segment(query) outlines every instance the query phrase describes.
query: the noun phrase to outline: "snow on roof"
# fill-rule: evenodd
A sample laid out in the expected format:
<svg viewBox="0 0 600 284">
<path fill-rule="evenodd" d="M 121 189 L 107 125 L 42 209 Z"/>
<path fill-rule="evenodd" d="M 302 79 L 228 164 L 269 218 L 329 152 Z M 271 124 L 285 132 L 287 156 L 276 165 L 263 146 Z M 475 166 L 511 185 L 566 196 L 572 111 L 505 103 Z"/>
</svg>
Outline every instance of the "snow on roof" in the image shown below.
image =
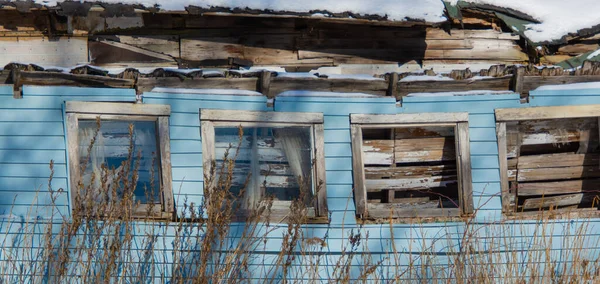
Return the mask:
<svg viewBox="0 0 600 284">
<path fill-rule="evenodd" d="M 471 91 L 446 92 L 424 93 L 411 93 L 406 96 L 411 97 L 427 97 L 450 96 L 460 96 L 481 95 L 487 95 L 491 94 L 496 95 L 508 94 L 512 94 L 515 92 L 509 91 L 503 91 L 481 90 L 473 90 Z"/>
<path fill-rule="evenodd" d="M 360 15 L 376 15 L 394 21 L 419 20 L 435 23 L 445 21 L 444 10 L 444 4 L 439 0 L 397 0 L 393 1 L 383 0 L 372 0 L 368 1 L 362 0 L 305 0 L 301 1 L 293 0 L 205 0 L 201 1 L 193 0 L 173 0 L 169 1 L 159 0 L 102 0 L 101 3 L 122 4 L 138 4 L 147 7 L 157 6 L 164 10 L 173 11 L 184 11 L 186 6 L 194 6 L 202 9 L 223 8 L 231 10 L 238 9 L 260 10 L 267 12 L 311 13 L 320 16 L 328 16 L 328 13 L 348 13 Z M 65 0 L 34 0 L 35 3 L 47 6 L 55 6 Z"/>
<path fill-rule="evenodd" d="M 447 77 L 440 75 L 433 76 L 423 75 L 410 75 L 401 79 L 400 82 L 404 82 L 423 81 L 452 81 L 453 79 L 449 77 Z"/>
<path fill-rule="evenodd" d="M 524 33 L 528 38 L 534 42 L 542 42 L 558 40 L 570 33 L 577 33 L 579 30 L 592 27 L 600 24 L 600 1 L 596 0 L 573 0 L 569 1 L 561 0 L 462 0 L 467 2 L 479 4 L 487 4 L 510 9 L 516 10 L 531 16 L 542 23 L 536 24 L 530 24 L 526 25 L 527 29 Z M 451 0 L 451 4 L 456 4 L 459 0 Z"/>
<path fill-rule="evenodd" d="M 337 97 L 350 98 L 348 97 L 357 98 L 371 98 L 378 97 L 380 96 L 370 94 L 360 93 L 350 93 L 328 92 L 317 91 L 295 90 L 285 91 L 277 95 L 277 97 Z"/>
<path fill-rule="evenodd" d="M 554 85 L 549 85 L 541 86 L 535 89 L 535 91 L 539 91 L 558 90 L 574 90 L 595 89 L 600 89 L 600 82 L 589 82 L 585 83 L 576 83 L 572 84 Z"/>
</svg>

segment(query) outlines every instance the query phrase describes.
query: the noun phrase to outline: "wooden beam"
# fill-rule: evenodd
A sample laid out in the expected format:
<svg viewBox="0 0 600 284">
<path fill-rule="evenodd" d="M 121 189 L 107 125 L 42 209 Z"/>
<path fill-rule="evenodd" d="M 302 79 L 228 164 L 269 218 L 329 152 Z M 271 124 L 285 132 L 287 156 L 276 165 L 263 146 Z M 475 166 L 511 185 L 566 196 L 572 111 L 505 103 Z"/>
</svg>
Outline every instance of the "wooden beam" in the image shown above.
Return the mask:
<svg viewBox="0 0 600 284">
<path fill-rule="evenodd" d="M 418 218 L 441 217 L 455 217 L 460 216 L 460 208 L 430 208 L 424 209 L 420 208 L 408 209 L 410 208 L 398 209 L 389 208 L 391 209 L 368 208 L 368 218 L 390 218 L 388 217 L 396 218 L 400 217 L 403 218 Z M 377 204 L 368 204 L 370 207 Z"/>
<path fill-rule="evenodd" d="M 289 78 L 275 77 L 271 79 L 269 97 L 275 97 L 276 95 L 288 90 L 302 90 L 311 91 L 332 92 L 355 93 L 362 93 L 374 95 L 385 96 L 388 90 L 388 83 L 382 80 L 366 80 L 344 79 L 307 78 Z"/>
<path fill-rule="evenodd" d="M 22 71 L 18 74 L 18 78 L 12 78 L 17 82 L 16 86 L 29 85 L 56 86 L 69 86 L 92 87 L 117 88 L 127 88 L 129 89 L 134 87 L 135 81 L 128 79 L 120 79 L 102 76 L 69 74 L 53 72 L 34 72 Z"/>
<path fill-rule="evenodd" d="M 174 58 L 171 56 L 156 52 L 155 52 L 134 46 L 114 41 L 105 40 L 101 40 L 98 42 L 118 48 L 128 50 L 137 53 L 141 54 L 158 59 L 166 61 L 174 61 Z"/>
<path fill-rule="evenodd" d="M 352 124 L 374 125 L 381 124 L 408 124 L 431 123 L 446 123 L 467 122 L 469 117 L 468 113 L 464 112 L 457 112 L 455 113 L 429 113 L 407 114 L 352 114 L 350 119 Z M 388 128 L 393 126 L 387 125 Z"/>
<path fill-rule="evenodd" d="M 506 213 L 510 212 L 510 196 L 508 176 L 507 154 L 506 131 L 506 123 L 496 123 L 496 131 L 498 144 L 499 162 L 500 177 L 501 187 L 501 194 L 502 210 Z"/>
<path fill-rule="evenodd" d="M 266 96 L 267 98 L 271 99 L 274 97 L 270 97 L 270 92 L 269 94 L 271 82 L 271 72 L 266 70 L 263 70 L 260 75 L 260 77 L 259 84 L 257 88 L 259 92 Z"/>
<path fill-rule="evenodd" d="M 137 82 L 137 87 L 139 92 L 148 92 L 157 87 L 179 88 L 198 89 L 219 89 L 242 90 L 257 91 L 258 78 L 198 78 L 181 80 L 180 78 L 168 78 L 139 78 Z"/>
<path fill-rule="evenodd" d="M 322 113 L 313 113 L 281 112 L 267 112 L 255 111 L 221 110 L 202 109 L 200 116 L 202 121 L 211 121 L 215 122 L 219 121 L 244 122 L 282 123 L 297 124 L 322 124 L 324 120 Z"/>
<path fill-rule="evenodd" d="M 516 93 L 522 94 L 523 92 L 523 86 L 524 80 L 525 68 L 521 66 L 514 68 L 514 72 L 511 83 L 511 90 L 515 92 Z"/>
<path fill-rule="evenodd" d="M 398 96 L 403 97 L 411 93 L 416 93 L 453 92 L 475 90 L 477 90 L 510 91 L 510 86 L 511 78 L 507 77 L 498 78 L 477 80 L 464 80 L 442 81 L 423 81 L 399 82 L 398 87 Z"/>
<path fill-rule="evenodd" d="M 360 125 L 351 125 L 351 142 L 352 152 L 353 160 L 352 158 L 354 189 L 354 196 L 356 211 L 356 215 L 363 217 L 367 215 L 367 192 L 365 184 L 366 178 L 365 179 L 364 160 L 364 154 L 362 149 L 363 145 L 362 129 Z"/>
<path fill-rule="evenodd" d="M 600 193 L 600 179 L 587 179 L 585 180 L 575 180 L 563 181 L 543 182 L 519 183 L 517 192 L 518 196 L 536 196 L 547 195 L 564 194 L 586 192 L 595 192 Z"/>
<path fill-rule="evenodd" d="M 145 104 L 127 103 L 92 102 L 82 102 L 70 101 L 66 103 L 65 112 L 70 113 L 106 114 L 125 115 L 154 116 L 169 116 L 171 112 L 170 105 Z"/>
<path fill-rule="evenodd" d="M 587 202 L 592 200 L 593 196 L 586 196 L 582 193 L 575 194 L 565 195 L 549 197 L 533 198 L 526 199 L 521 207 L 525 210 L 532 209 L 538 209 L 543 208 L 564 206 L 575 205 L 581 204 L 583 202 Z"/>
<path fill-rule="evenodd" d="M 540 107 L 520 108 L 498 109 L 495 110 L 496 117 L 496 121 L 510 121 L 533 120 L 551 119 L 572 118 L 597 117 L 600 112 L 600 105 L 577 105 L 575 106 L 560 106 Z"/>
<path fill-rule="evenodd" d="M 387 94 L 385 95 L 389 96 L 394 97 L 398 100 L 401 98 L 397 97 L 398 91 L 399 76 L 398 73 L 394 72 L 390 74 L 389 73 L 388 82 L 389 86 L 388 87 Z"/>
<path fill-rule="evenodd" d="M 541 86 L 548 85 L 557 85 L 577 83 L 592 82 L 596 82 L 600 81 L 600 75 L 582 75 L 580 76 L 567 75 L 563 76 L 525 76 L 523 79 L 523 87 L 522 94 L 529 94 L 530 90 L 534 90 Z"/>
<path fill-rule="evenodd" d="M 459 189 L 460 203 L 464 214 L 472 214 L 474 210 L 473 205 L 472 175 L 471 170 L 470 148 L 469 127 L 467 122 L 462 122 L 457 124 L 457 139 L 456 139 L 458 146 L 456 150 L 458 154 L 459 174 L 460 190 Z"/>
</svg>

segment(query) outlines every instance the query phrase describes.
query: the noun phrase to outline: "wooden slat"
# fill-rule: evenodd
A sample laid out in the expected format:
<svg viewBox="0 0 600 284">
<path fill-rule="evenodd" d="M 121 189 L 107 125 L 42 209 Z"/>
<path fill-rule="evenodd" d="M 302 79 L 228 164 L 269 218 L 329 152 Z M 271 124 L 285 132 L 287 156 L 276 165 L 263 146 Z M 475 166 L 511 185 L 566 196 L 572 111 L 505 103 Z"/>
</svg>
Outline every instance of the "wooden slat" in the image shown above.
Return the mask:
<svg viewBox="0 0 600 284">
<path fill-rule="evenodd" d="M 496 109 L 495 112 L 497 121 L 509 121 L 532 120 L 550 119 L 573 118 L 593 117 L 597 117 L 600 112 L 600 105 L 579 105 L 577 106 L 560 106 L 538 107 L 522 108 Z"/>
<path fill-rule="evenodd" d="M 506 123 L 496 123 L 496 128 L 498 145 L 499 159 L 499 164 L 501 187 L 502 208 L 505 213 L 509 212 L 511 204 L 510 199 L 508 171 L 507 151 L 506 140 Z"/>
<path fill-rule="evenodd" d="M 460 209 L 456 208 L 440 208 L 418 209 L 394 209 L 396 210 L 377 209 L 373 208 L 368 210 L 368 216 L 371 218 L 387 218 L 391 217 L 412 218 L 418 218 L 441 217 L 455 217 L 460 215 Z M 369 204 L 369 208 L 373 204 Z"/>
<path fill-rule="evenodd" d="M 364 165 L 391 165 L 394 161 L 394 140 L 363 140 L 363 144 L 362 149 L 364 159 L 363 161 Z"/>
<path fill-rule="evenodd" d="M 327 92 L 363 93 L 382 96 L 386 95 L 388 88 L 388 83 L 383 80 L 366 80 L 344 79 L 334 79 L 336 80 L 320 78 L 295 78 L 273 77 L 271 81 L 269 92 L 269 97 L 273 97 L 285 91 L 292 90 L 320 91 Z"/>
<path fill-rule="evenodd" d="M 313 124 L 322 124 L 324 120 L 322 113 L 318 113 L 276 112 L 246 111 L 232 110 L 220 110 L 202 109 L 201 114 L 201 121 L 219 121 L 242 122 L 261 122 L 268 123 Z"/>
<path fill-rule="evenodd" d="M 395 141 L 394 151 L 397 153 L 402 152 L 424 151 L 433 150 L 442 150 L 450 152 L 455 152 L 455 147 L 454 143 L 455 141 L 454 137 L 432 137 L 430 138 L 399 139 Z"/>
<path fill-rule="evenodd" d="M 171 153 L 170 145 L 169 122 L 168 117 L 164 116 L 158 118 L 157 125 L 160 152 L 161 178 L 162 210 L 164 212 L 171 215 L 175 209 L 172 180 Z"/>
<path fill-rule="evenodd" d="M 414 178 L 392 179 L 380 179 L 370 180 L 368 179 L 365 181 L 367 192 L 378 192 L 384 189 L 405 190 L 425 189 L 429 188 L 438 187 L 446 187 L 457 183 L 457 175 L 449 175 L 447 176 L 437 176 L 421 178 Z"/>
<path fill-rule="evenodd" d="M 204 187 L 210 190 L 212 190 L 216 184 L 216 180 L 212 174 L 218 170 L 212 168 L 213 162 L 215 162 L 215 135 L 214 124 L 209 121 L 202 121 L 201 124 L 202 150 L 204 182 Z"/>
<path fill-rule="evenodd" d="M 169 116 L 171 112 L 170 105 L 145 104 L 127 103 L 90 102 L 82 102 L 70 101 L 66 103 L 65 111 L 68 113 L 97 114 L 131 115 L 148 116 Z"/>
<path fill-rule="evenodd" d="M 356 213 L 357 215 L 362 216 L 366 214 L 367 190 L 365 184 L 365 180 L 364 162 L 365 157 L 363 150 L 362 130 L 361 126 L 356 124 L 351 126 L 351 133 L 352 151 L 353 155 L 352 164 L 353 168 L 354 194 Z"/>
<path fill-rule="evenodd" d="M 452 165 L 443 165 L 421 166 L 402 166 L 390 168 L 386 167 L 365 167 L 365 175 L 367 179 L 394 179 L 406 177 L 428 177 L 444 175 L 456 175 L 457 170 L 456 166 L 451 164 Z"/>
<path fill-rule="evenodd" d="M 353 124 L 373 125 L 374 124 L 408 124 L 431 123 L 447 123 L 464 122 L 468 121 L 468 113 L 464 112 L 458 112 L 456 113 L 430 113 L 408 114 L 352 114 L 350 119 Z"/>
<path fill-rule="evenodd" d="M 494 79 L 473 80 L 434 81 L 425 81 L 403 82 L 399 82 L 398 89 L 398 95 L 402 97 L 412 93 L 420 93 L 451 92 L 475 90 L 509 91 L 511 78 L 492 78 Z"/>
<path fill-rule="evenodd" d="M 324 124 L 317 124 L 313 126 L 314 131 L 313 135 L 314 139 L 315 151 L 314 156 L 315 160 L 315 166 L 316 180 L 317 184 L 315 185 L 319 191 L 317 193 L 317 212 L 318 216 L 324 217 L 328 217 L 327 190 L 325 157 L 324 146 L 325 148 L 324 135 Z"/>
<path fill-rule="evenodd" d="M 113 78 L 104 76 L 70 74 L 54 72 L 37 72 L 21 71 L 19 74 L 18 83 L 21 85 L 31 85 L 54 86 L 68 86 L 91 87 L 120 88 L 134 88 L 135 80 Z"/>
<path fill-rule="evenodd" d="M 534 90 L 541 86 L 548 85 L 556 85 L 577 83 L 590 82 L 596 82 L 600 81 L 600 75 L 590 75 L 578 76 L 566 75 L 564 76 L 525 76 L 523 82 L 523 93 L 526 94 L 533 90 Z"/>
<path fill-rule="evenodd" d="M 394 128 L 394 134 L 395 139 L 408 139 L 424 137 L 455 137 L 454 125 L 450 126 L 439 126 L 417 127 L 412 127 Z"/>
<path fill-rule="evenodd" d="M 196 89 L 219 89 L 242 90 L 256 91 L 258 79 L 254 78 L 203 78 L 185 79 L 165 77 L 166 78 L 139 78 L 136 84 L 137 89 L 139 93 L 148 92 L 157 87 L 181 88 Z"/>
<path fill-rule="evenodd" d="M 67 122 L 67 134 L 68 159 L 69 169 L 69 187 L 70 191 L 71 203 L 74 208 L 78 208 L 77 200 L 79 199 L 80 180 L 80 175 L 81 171 L 80 167 L 79 146 L 79 132 L 78 119 L 76 114 L 66 114 Z"/>
<path fill-rule="evenodd" d="M 449 150 L 426 150 L 422 151 L 402 152 L 396 152 L 394 155 L 396 163 L 406 163 L 429 162 L 433 162 L 452 161 L 456 160 L 456 154 L 454 149 Z"/>
<path fill-rule="evenodd" d="M 552 168 L 569 167 L 578 166 L 585 166 L 600 165 L 600 155 L 595 153 L 582 154 L 568 153 L 559 153 L 557 154 L 550 154 L 536 155 L 520 156 L 518 160 L 518 169 Z"/>
<path fill-rule="evenodd" d="M 566 179 L 570 179 L 589 178 L 600 177 L 600 169 L 596 166 L 576 166 L 572 167 L 550 168 L 524 169 L 518 170 L 518 182 L 527 181 L 559 180 Z"/>
<path fill-rule="evenodd" d="M 550 197 L 532 198 L 526 199 L 522 206 L 523 210 L 544 208 L 565 206 L 581 204 L 583 202 L 585 202 L 591 199 L 591 197 L 585 198 L 583 193 L 574 194 L 557 196 Z"/>
<path fill-rule="evenodd" d="M 558 194 L 563 194 L 585 192 L 600 192 L 600 180 L 596 179 L 588 179 L 584 180 L 572 180 L 568 181 L 546 182 L 520 183 L 518 186 L 518 190 L 517 194 L 520 196 L 551 195 Z"/>
<path fill-rule="evenodd" d="M 458 149 L 459 177 L 459 193 L 460 203 L 464 214 L 469 214 L 473 213 L 473 201 L 472 178 L 470 152 L 470 144 L 468 123 L 458 123 L 457 128 L 458 140 L 457 138 Z"/>
</svg>

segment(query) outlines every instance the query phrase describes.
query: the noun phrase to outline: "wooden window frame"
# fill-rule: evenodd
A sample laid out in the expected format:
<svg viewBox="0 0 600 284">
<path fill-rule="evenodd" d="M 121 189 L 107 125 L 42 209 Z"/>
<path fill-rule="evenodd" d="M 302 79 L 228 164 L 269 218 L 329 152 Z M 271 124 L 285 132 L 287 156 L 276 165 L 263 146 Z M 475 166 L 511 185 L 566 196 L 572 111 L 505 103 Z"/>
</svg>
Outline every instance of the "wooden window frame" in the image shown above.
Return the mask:
<svg viewBox="0 0 600 284">
<path fill-rule="evenodd" d="M 315 199 L 316 204 L 315 209 L 316 219 L 321 218 L 325 218 L 328 216 L 324 146 L 324 119 L 322 113 L 271 112 L 265 111 L 243 111 L 200 109 L 200 116 L 204 175 L 210 174 L 210 168 L 215 158 L 215 127 L 292 127 L 297 126 L 306 127 L 310 127 L 313 138 L 313 147 L 315 163 L 312 167 L 313 181 L 314 186 L 321 185 Z M 286 211 L 290 207 L 284 208 L 287 202 L 281 202 L 281 204 L 273 204 L 273 209 L 281 209 L 278 211 Z M 212 188 L 213 185 L 205 183 L 205 187 Z"/>
<path fill-rule="evenodd" d="M 574 105 L 570 106 L 550 106 L 536 107 L 495 109 L 496 129 L 498 146 L 501 189 L 502 211 L 504 215 L 508 217 L 525 218 L 529 217 L 536 218 L 541 214 L 549 212 L 548 210 L 525 212 L 516 212 L 510 208 L 510 196 L 508 176 L 507 146 L 506 131 L 508 122 L 517 122 L 531 120 L 568 119 L 581 118 L 598 118 L 600 123 L 600 105 Z M 568 212 L 554 212 L 552 216 L 555 218 L 570 217 L 576 217 L 572 214 L 576 214 L 581 217 L 590 216 L 600 216 L 600 209 L 593 212 L 587 212 L 581 209 L 575 209 Z"/>
<path fill-rule="evenodd" d="M 351 114 L 350 118 L 352 150 L 353 156 L 354 190 L 356 213 L 360 218 L 390 218 L 390 211 L 382 212 L 369 212 L 367 204 L 367 191 L 365 183 L 364 154 L 362 149 L 363 141 L 362 129 L 413 127 L 434 126 L 446 126 L 455 128 L 455 140 L 457 161 L 459 198 L 459 208 L 446 209 L 436 208 L 429 210 L 418 210 L 412 209 L 394 210 L 393 218 L 405 218 L 454 217 L 467 216 L 473 214 L 473 197 L 471 172 L 470 149 L 468 126 L 468 113 L 428 113 L 406 114 Z"/>
<path fill-rule="evenodd" d="M 74 207 L 77 194 L 77 186 L 81 178 L 79 160 L 79 137 L 78 133 L 79 127 L 79 120 L 84 119 L 93 120 L 97 118 L 124 121 L 136 120 L 137 121 L 156 121 L 156 137 L 160 155 L 158 159 L 160 171 L 160 195 L 161 199 L 160 206 L 148 204 L 142 204 L 135 208 L 134 217 L 165 219 L 173 218 L 175 210 L 172 186 L 172 172 L 171 167 L 169 126 L 170 106 L 164 105 L 125 103 L 91 102 L 80 102 L 72 101 L 66 103 L 65 107 L 70 181 L 72 191 L 71 198 L 71 202 Z M 151 216 L 147 216 L 149 211 Z"/>
</svg>

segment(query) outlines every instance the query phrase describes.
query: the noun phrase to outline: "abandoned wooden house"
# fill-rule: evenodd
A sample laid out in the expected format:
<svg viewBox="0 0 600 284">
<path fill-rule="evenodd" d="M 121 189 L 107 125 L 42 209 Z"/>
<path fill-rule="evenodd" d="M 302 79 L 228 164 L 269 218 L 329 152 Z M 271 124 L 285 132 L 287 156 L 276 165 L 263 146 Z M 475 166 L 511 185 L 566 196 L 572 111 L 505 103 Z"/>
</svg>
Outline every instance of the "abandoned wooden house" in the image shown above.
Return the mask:
<svg viewBox="0 0 600 284">
<path fill-rule="evenodd" d="M 573 26 L 564 31 L 550 25 L 550 18 L 495 1 L 378 1 L 367 7 L 354 0 L 341 7 L 337 1 L 248 1 L 248 6 L 222 6 L 229 1 L 208 0 L 187 6 L 177 2 L 146 6 L 128 1 L 80 2 L 0 1 L 0 116 L 0 211 L 5 221 L 0 221 L 0 263 L 15 263 L 21 255 L 12 251 L 28 219 L 51 223 L 71 214 L 79 201 L 78 184 L 111 183 L 93 177 L 104 163 L 118 168 L 134 149 L 140 153 L 137 188 L 142 190 L 132 193 L 139 204 L 133 217 L 150 212 L 155 222 L 167 224 L 163 230 L 170 232 L 168 222 L 189 218 L 182 213 L 188 204 L 202 204 L 206 189 L 217 184 L 215 166 L 231 174 L 231 191 L 240 197 L 236 209 L 243 213 L 267 198 L 272 200 L 270 232 L 256 253 L 262 262 L 250 263 L 247 278 L 261 279 L 265 263 L 281 250 L 281 235 L 293 201 L 302 197 L 307 207 L 304 229 L 305 236 L 320 239 L 331 263 L 344 256 L 351 232 L 360 231 L 366 246 L 353 253 L 366 253 L 384 268 L 377 268 L 378 280 L 397 279 L 397 268 L 422 264 L 424 252 L 435 261 L 426 268 L 404 276 L 414 280 L 432 276 L 453 278 L 443 272 L 450 264 L 450 254 L 466 251 L 517 251 L 530 248 L 530 236 L 554 236 L 556 243 L 539 249 L 553 251 L 546 263 L 565 262 L 562 244 L 578 233 L 575 224 L 596 227 L 600 221 L 600 62 L 600 29 L 595 25 Z M 157 280 L 172 274 L 173 233 L 157 234 L 163 247 L 153 252 L 157 269 L 147 273 Z M 332 276 L 330 264 L 322 264 L 315 272 L 281 275 L 294 280 L 325 280 Z M 598 260 L 600 233 L 591 229 L 582 258 Z M 541 216 L 551 217 L 552 230 L 540 231 L 537 226 Z M 494 240 L 499 231 L 512 231 L 511 239 Z M 465 235 L 476 235 L 480 241 L 465 247 Z M 301 267 L 311 260 L 298 257 L 292 265 Z M 362 276 L 357 266 L 350 270 L 354 280 Z M 144 254 L 141 244 L 130 253 Z M 61 216 L 51 213 L 49 207 L 58 208 Z M 39 241 L 29 247 L 45 249 Z M 150 221 L 141 222 L 138 231 Z M 310 189 L 306 197 L 301 188 Z"/>
</svg>

